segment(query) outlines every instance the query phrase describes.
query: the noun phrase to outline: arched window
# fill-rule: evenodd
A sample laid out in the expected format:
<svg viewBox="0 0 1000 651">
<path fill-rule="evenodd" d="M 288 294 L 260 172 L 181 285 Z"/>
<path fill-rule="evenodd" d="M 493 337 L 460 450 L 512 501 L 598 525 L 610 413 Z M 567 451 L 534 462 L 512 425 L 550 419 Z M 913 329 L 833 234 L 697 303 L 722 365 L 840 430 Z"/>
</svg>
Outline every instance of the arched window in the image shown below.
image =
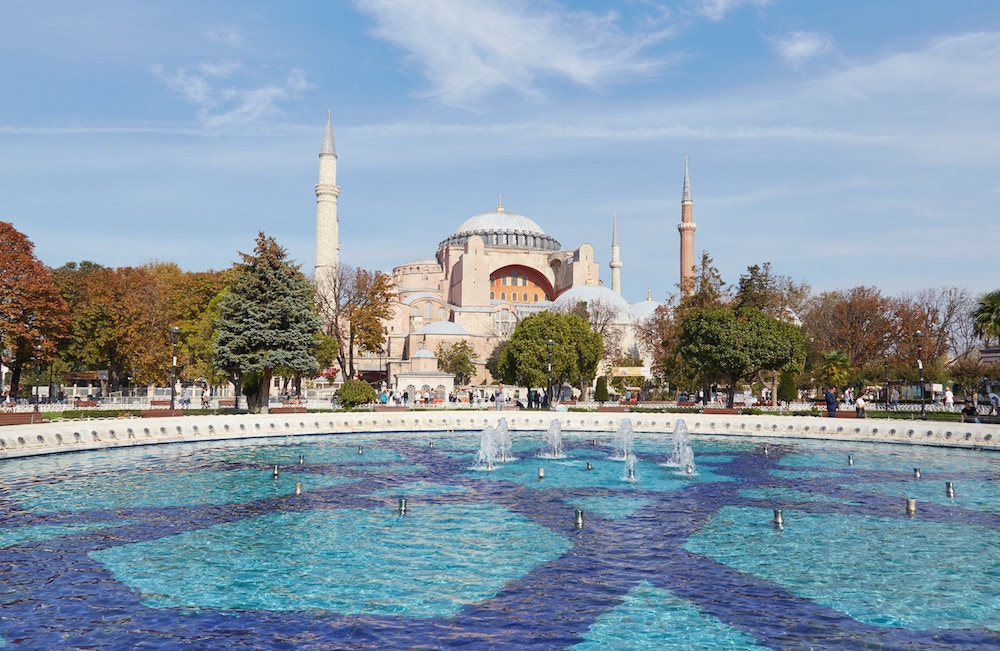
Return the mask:
<svg viewBox="0 0 1000 651">
<path fill-rule="evenodd" d="M 496 292 L 492 291 L 490 293 L 490 298 L 491 300 L 495 300 L 495 293 Z"/>
<path fill-rule="evenodd" d="M 419 316 L 419 311 L 418 306 L 414 305 L 412 306 L 411 307 L 411 316 L 415 317 Z"/>
<path fill-rule="evenodd" d="M 431 320 L 432 316 L 432 312 L 433 306 L 429 301 L 424 303 L 424 318 L 429 321 Z"/>
<path fill-rule="evenodd" d="M 438 312 L 438 320 L 442 321 L 446 320 L 446 311 L 444 307 L 439 307 Z"/>
<path fill-rule="evenodd" d="M 501 300 L 506 300 L 506 292 L 501 292 Z"/>
<path fill-rule="evenodd" d="M 527 293 L 523 293 L 522 295 L 522 299 L 524 302 L 528 302 L 528 295 Z"/>
<path fill-rule="evenodd" d="M 539 300 L 539 296 L 536 292 L 534 295 L 534 302 L 538 302 Z"/>
</svg>

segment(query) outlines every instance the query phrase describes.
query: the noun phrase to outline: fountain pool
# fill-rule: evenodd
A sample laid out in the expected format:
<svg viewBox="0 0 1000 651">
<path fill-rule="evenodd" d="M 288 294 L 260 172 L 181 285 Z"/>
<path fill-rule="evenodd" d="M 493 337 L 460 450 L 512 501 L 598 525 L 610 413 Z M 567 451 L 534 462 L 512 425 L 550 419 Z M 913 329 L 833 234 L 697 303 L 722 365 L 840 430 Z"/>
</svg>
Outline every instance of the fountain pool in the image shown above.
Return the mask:
<svg viewBox="0 0 1000 651">
<path fill-rule="evenodd" d="M 477 466 L 481 433 L 338 435 L 150 446 L 0 461 L 0 649 L 373 649 L 448 648 L 486 649 L 983 649 L 1000 647 L 1000 455 L 980 451 L 859 443 L 692 436 L 687 442 L 697 462 L 696 474 L 673 467 L 676 443 L 671 435 L 636 435 L 630 445 L 634 478 L 624 477 L 613 432 L 561 433 L 561 453 L 554 458 L 542 432 L 511 432 L 505 461 Z M 772 510 L 783 509 L 784 528 L 772 525 Z M 906 514 L 906 498 L 916 499 L 916 514 Z M 955 497 L 947 497 L 945 481 L 953 482 Z"/>
</svg>

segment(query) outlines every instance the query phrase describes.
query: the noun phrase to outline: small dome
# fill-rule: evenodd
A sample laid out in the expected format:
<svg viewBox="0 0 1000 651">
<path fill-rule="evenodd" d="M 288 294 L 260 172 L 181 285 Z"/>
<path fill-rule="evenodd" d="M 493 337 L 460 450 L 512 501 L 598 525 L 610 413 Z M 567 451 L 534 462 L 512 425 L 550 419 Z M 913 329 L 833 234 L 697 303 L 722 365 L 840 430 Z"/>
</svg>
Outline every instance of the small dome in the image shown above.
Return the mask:
<svg viewBox="0 0 1000 651">
<path fill-rule="evenodd" d="M 424 326 L 417 334 L 428 335 L 448 335 L 469 336 L 468 331 L 460 325 L 449 321 L 435 321 Z"/>
<path fill-rule="evenodd" d="M 646 300 L 631 305 L 631 313 L 636 320 L 644 320 L 652 317 L 657 308 L 664 304 L 651 300 Z"/>
<path fill-rule="evenodd" d="M 431 351 L 427 349 L 422 349 L 413 354 L 411 358 L 418 359 L 416 358 L 432 359 L 436 359 L 436 355 Z"/>
<path fill-rule="evenodd" d="M 553 307 L 558 310 L 572 310 L 579 302 L 584 302 L 590 305 L 594 303 L 603 304 L 615 310 L 616 314 L 615 323 L 627 323 L 632 321 L 632 315 L 629 304 L 620 296 L 609 288 L 599 285 L 585 285 L 569 289 L 559 296 L 553 303 Z"/>
</svg>

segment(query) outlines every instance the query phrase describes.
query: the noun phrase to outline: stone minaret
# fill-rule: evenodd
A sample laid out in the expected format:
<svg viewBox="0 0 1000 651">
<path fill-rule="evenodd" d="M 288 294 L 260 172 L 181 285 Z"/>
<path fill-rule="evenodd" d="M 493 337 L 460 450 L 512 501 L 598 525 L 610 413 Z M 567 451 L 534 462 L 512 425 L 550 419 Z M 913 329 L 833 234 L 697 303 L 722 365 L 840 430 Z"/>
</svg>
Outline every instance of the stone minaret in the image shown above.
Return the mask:
<svg viewBox="0 0 1000 651">
<path fill-rule="evenodd" d="M 319 289 L 325 293 L 330 292 L 336 279 L 339 261 L 339 245 L 338 232 L 339 228 L 337 203 L 340 190 L 336 183 L 337 157 L 332 130 L 329 110 L 328 119 L 319 157 L 319 181 L 315 188 L 317 199 L 315 280 Z"/>
<path fill-rule="evenodd" d="M 611 260 L 609 264 L 611 269 L 612 277 L 611 285 L 614 292 L 620 296 L 621 294 L 621 279 L 620 272 L 622 265 L 620 257 L 620 250 L 617 223 L 617 214 L 615 210 L 614 217 L 613 234 L 611 248 Z"/>
<path fill-rule="evenodd" d="M 685 158 L 685 168 L 682 201 L 682 208 L 681 223 L 677 225 L 680 236 L 680 288 L 682 298 L 691 295 L 694 290 L 694 233 L 697 225 L 693 222 L 693 203 L 691 198 L 687 156 Z"/>
</svg>

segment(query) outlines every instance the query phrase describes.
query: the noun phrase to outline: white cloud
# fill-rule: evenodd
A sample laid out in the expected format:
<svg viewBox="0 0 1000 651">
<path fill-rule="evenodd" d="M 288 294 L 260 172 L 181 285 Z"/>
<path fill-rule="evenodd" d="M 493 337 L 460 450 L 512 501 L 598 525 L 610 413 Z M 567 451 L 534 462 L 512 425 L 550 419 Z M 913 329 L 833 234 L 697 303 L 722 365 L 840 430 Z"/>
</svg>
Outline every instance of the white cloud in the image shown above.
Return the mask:
<svg viewBox="0 0 1000 651">
<path fill-rule="evenodd" d="M 211 40 L 232 47 L 236 47 L 240 45 L 242 41 L 241 31 L 239 27 L 231 25 L 222 25 L 209 30 L 205 35 Z"/>
<path fill-rule="evenodd" d="M 225 61 L 218 64 L 200 63 L 194 72 L 181 68 L 170 74 L 161 66 L 153 66 L 152 71 L 165 82 L 168 87 L 179 94 L 188 102 L 198 107 L 197 116 L 206 127 L 217 128 L 232 125 L 246 125 L 281 112 L 278 105 L 281 101 L 300 96 L 304 92 L 313 87 L 301 69 L 292 69 L 283 81 L 257 87 L 241 88 L 237 86 L 219 87 L 220 80 L 229 78 L 242 69 L 240 62 Z"/>
<path fill-rule="evenodd" d="M 432 89 L 429 94 L 447 105 L 468 105 L 496 93 L 510 90 L 525 97 L 541 97 L 539 77 L 561 78 L 582 86 L 596 88 L 624 77 L 649 76 L 669 63 L 666 59 L 644 56 L 645 49 L 669 36 L 668 29 L 657 29 L 663 14 L 642 32 L 628 33 L 621 28 L 619 15 L 537 9 L 522 0 L 355 0 L 356 8 L 376 20 L 374 35 L 397 46 L 406 54 L 407 62 L 430 81 Z"/>
<path fill-rule="evenodd" d="M 730 13 L 744 6 L 765 7 L 771 5 L 774 0 L 689 0 L 689 5 L 694 13 L 714 21 L 722 20 Z"/>
<path fill-rule="evenodd" d="M 834 41 L 830 35 L 817 32 L 793 31 L 778 37 L 773 37 L 766 39 L 782 60 L 794 68 L 798 68 L 808 61 L 818 56 L 836 51 Z"/>
</svg>

